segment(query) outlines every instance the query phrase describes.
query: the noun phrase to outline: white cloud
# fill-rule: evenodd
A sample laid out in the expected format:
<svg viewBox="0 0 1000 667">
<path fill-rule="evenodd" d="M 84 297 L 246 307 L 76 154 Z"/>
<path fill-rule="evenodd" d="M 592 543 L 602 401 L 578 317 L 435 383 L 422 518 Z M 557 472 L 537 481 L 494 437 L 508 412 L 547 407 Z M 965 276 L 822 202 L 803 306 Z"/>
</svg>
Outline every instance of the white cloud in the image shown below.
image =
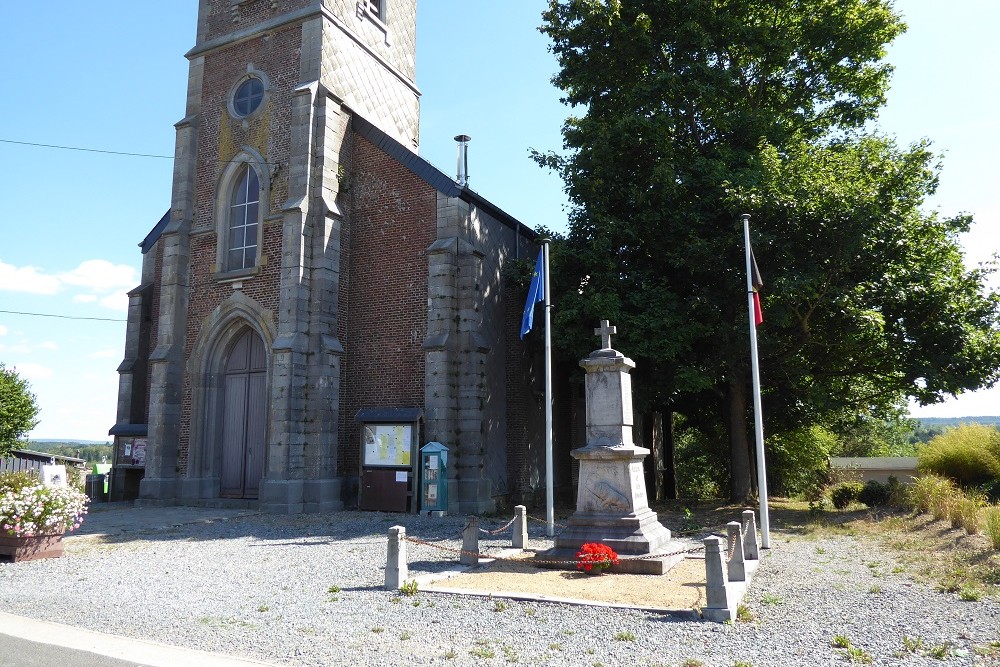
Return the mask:
<svg viewBox="0 0 1000 667">
<path fill-rule="evenodd" d="M 8 334 L 9 330 L 8 327 L 4 326 L 5 325 L 0 325 L 0 336 L 4 336 Z"/>
<path fill-rule="evenodd" d="M 35 381 L 53 377 L 53 369 L 36 363 L 26 362 L 28 363 L 19 363 L 13 365 L 19 376 L 30 381 Z"/>
<path fill-rule="evenodd" d="M 51 341 L 44 341 L 40 343 L 36 346 L 36 349 L 45 350 L 56 350 L 60 348 L 56 342 L 49 340 Z"/>
<path fill-rule="evenodd" d="M 60 279 L 54 276 L 45 275 L 43 271 L 32 266 L 19 267 L 0 261 L 0 290 L 50 295 L 58 292 L 60 288 Z"/>
<path fill-rule="evenodd" d="M 73 297 L 73 301 L 79 303 L 92 303 L 97 301 L 98 297 L 93 294 L 78 294 Z"/>
<path fill-rule="evenodd" d="M 112 348 L 107 348 L 102 350 L 96 351 L 89 354 L 88 357 L 96 359 L 105 358 L 114 358 L 121 357 L 123 353 L 122 349 Z"/>
<path fill-rule="evenodd" d="M 110 309 L 122 312 L 127 312 L 129 300 L 126 292 L 117 292 L 117 293 L 105 296 L 99 300 L 100 305 Z"/>
<path fill-rule="evenodd" d="M 121 264 L 116 265 L 104 260 L 86 260 L 73 270 L 59 274 L 59 279 L 65 284 L 87 288 L 95 292 L 103 292 L 133 287 L 136 280 L 134 267 Z"/>
</svg>

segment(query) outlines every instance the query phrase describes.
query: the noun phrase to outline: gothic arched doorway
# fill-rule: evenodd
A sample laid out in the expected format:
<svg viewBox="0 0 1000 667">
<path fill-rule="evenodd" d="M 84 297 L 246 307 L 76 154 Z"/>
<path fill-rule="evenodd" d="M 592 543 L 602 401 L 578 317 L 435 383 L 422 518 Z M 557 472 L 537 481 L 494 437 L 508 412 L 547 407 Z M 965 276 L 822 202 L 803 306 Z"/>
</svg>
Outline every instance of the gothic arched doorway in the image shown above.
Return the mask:
<svg viewBox="0 0 1000 667">
<path fill-rule="evenodd" d="M 227 358 L 224 377 L 224 392 L 222 426 L 222 459 L 220 496 L 232 498 L 257 498 L 265 461 L 265 437 L 267 408 L 266 389 L 266 356 L 263 340 L 253 331 L 249 329 L 238 337 Z"/>
</svg>

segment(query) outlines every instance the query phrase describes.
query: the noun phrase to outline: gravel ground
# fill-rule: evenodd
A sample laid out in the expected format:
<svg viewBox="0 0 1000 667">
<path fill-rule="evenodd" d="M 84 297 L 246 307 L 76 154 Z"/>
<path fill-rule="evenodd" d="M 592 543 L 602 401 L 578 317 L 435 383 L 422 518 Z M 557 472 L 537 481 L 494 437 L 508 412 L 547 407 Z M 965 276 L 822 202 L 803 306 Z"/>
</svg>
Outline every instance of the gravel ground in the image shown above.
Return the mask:
<svg viewBox="0 0 1000 667">
<path fill-rule="evenodd" d="M 64 558 L 14 564 L 0 562 L 0 610 L 110 633 L 289 665 L 652 665 L 673 666 L 696 660 L 708 666 L 729 667 L 740 662 L 758 667 L 849 664 L 847 653 L 830 645 L 837 634 L 872 656 L 876 665 L 953 665 L 998 664 L 976 655 L 975 648 L 1000 639 L 1000 606 L 993 602 L 966 602 L 911 581 L 888 553 L 870 541 L 845 537 L 810 539 L 773 532 L 771 548 L 752 583 L 746 601 L 756 620 L 724 625 L 641 612 L 547 603 L 532 603 L 421 592 L 413 598 L 383 591 L 387 528 L 401 521 L 401 516 L 346 511 L 332 515 L 282 516 L 254 515 L 115 535 L 70 538 Z M 461 517 L 434 518 L 402 516 L 408 535 L 455 548 L 460 546 Z M 439 572 L 452 566 L 452 554 L 427 546 L 408 544 L 411 575 Z M 531 547 L 544 549 L 543 525 L 531 525 Z M 904 636 L 921 642 L 923 649 L 905 653 Z M 482 543 L 485 551 L 510 544 L 495 540 Z M 937 660 L 926 652 L 937 647 L 946 657 Z"/>
</svg>

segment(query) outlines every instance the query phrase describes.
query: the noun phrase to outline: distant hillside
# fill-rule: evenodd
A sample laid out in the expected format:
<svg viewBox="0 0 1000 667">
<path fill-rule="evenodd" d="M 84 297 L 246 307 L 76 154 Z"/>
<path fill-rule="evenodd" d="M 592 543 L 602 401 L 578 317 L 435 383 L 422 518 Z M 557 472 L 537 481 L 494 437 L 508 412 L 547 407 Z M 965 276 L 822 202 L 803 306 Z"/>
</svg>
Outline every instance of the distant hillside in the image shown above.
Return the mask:
<svg viewBox="0 0 1000 667">
<path fill-rule="evenodd" d="M 101 440 L 62 439 L 31 439 L 29 442 L 33 445 L 58 445 L 62 444 L 67 445 L 100 445 L 111 444 L 111 439 Z"/>
<path fill-rule="evenodd" d="M 60 440 L 33 440 L 28 443 L 26 448 L 32 450 L 50 454 L 80 458 L 90 463 L 109 461 L 113 458 L 113 446 L 106 441 Z"/>
<path fill-rule="evenodd" d="M 1000 426 L 1000 416 L 964 416 L 954 418 L 914 417 L 915 420 L 928 427 L 933 426 L 957 426 L 963 424 L 975 423 L 994 426 Z"/>
</svg>

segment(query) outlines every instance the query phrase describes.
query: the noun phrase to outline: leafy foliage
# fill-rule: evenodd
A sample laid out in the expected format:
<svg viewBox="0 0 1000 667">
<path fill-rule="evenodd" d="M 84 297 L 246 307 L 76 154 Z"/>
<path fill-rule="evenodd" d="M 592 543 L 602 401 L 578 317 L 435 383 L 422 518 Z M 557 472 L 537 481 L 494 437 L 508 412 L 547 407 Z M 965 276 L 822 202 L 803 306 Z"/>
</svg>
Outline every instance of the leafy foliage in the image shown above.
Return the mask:
<svg viewBox="0 0 1000 667">
<path fill-rule="evenodd" d="M 868 480 L 857 497 L 858 501 L 870 508 L 883 507 L 889 505 L 890 501 L 891 491 L 888 485 L 875 480 Z"/>
<path fill-rule="evenodd" d="M 822 488 L 828 483 L 829 473 L 829 463 L 828 458 L 837 445 L 837 436 L 820 426 L 815 425 L 778 434 L 767 439 L 766 458 L 769 476 L 768 485 L 769 492 L 778 495 L 790 496 L 801 494 L 815 498 Z"/>
<path fill-rule="evenodd" d="M 937 474 L 951 479 L 964 486 L 973 486 L 980 485 L 1000 477 L 1000 432 L 994 428 L 979 424 L 966 424 L 950 430 L 936 437 L 920 449 L 918 455 L 918 468 L 921 472 Z"/>
<path fill-rule="evenodd" d="M 567 102 L 583 112 L 563 124 L 565 155 L 535 153 L 535 160 L 560 172 L 572 203 L 569 235 L 552 249 L 557 336 L 563 354 L 574 360 L 591 348 L 589 331 L 579 323 L 610 319 L 619 327 L 618 346 L 636 361 L 636 406 L 680 412 L 714 451 L 724 451 L 731 498 L 742 501 L 750 492 L 748 345 L 742 235 L 733 222 L 742 211 L 753 215 L 755 253 L 767 281 L 760 351 L 769 434 L 793 433 L 860 414 L 883 420 L 908 396 L 924 403 L 995 381 L 1000 363 L 1000 300 L 985 291 L 985 272 L 965 270 L 956 239 L 972 220 L 922 212 L 921 205 L 937 186 L 937 160 L 925 143 L 901 149 L 889 138 L 863 133 L 883 102 L 891 68 L 883 60 L 886 45 L 905 29 L 887 0 L 811 0 L 727 3 L 716 0 L 609 1 L 551 0 L 541 30 L 549 36 L 561 69 L 554 78 Z"/>
<path fill-rule="evenodd" d="M 857 501 L 865 487 L 859 482 L 844 482 L 834 486 L 831 490 L 830 494 L 832 503 L 836 509 L 845 509 L 853 502 Z"/>
<path fill-rule="evenodd" d="M 16 370 L 7 368 L 0 362 L 0 458 L 8 456 L 17 443 L 38 423 L 36 418 L 38 413 L 35 396 L 30 392 L 30 385 L 17 374 Z"/>
</svg>

